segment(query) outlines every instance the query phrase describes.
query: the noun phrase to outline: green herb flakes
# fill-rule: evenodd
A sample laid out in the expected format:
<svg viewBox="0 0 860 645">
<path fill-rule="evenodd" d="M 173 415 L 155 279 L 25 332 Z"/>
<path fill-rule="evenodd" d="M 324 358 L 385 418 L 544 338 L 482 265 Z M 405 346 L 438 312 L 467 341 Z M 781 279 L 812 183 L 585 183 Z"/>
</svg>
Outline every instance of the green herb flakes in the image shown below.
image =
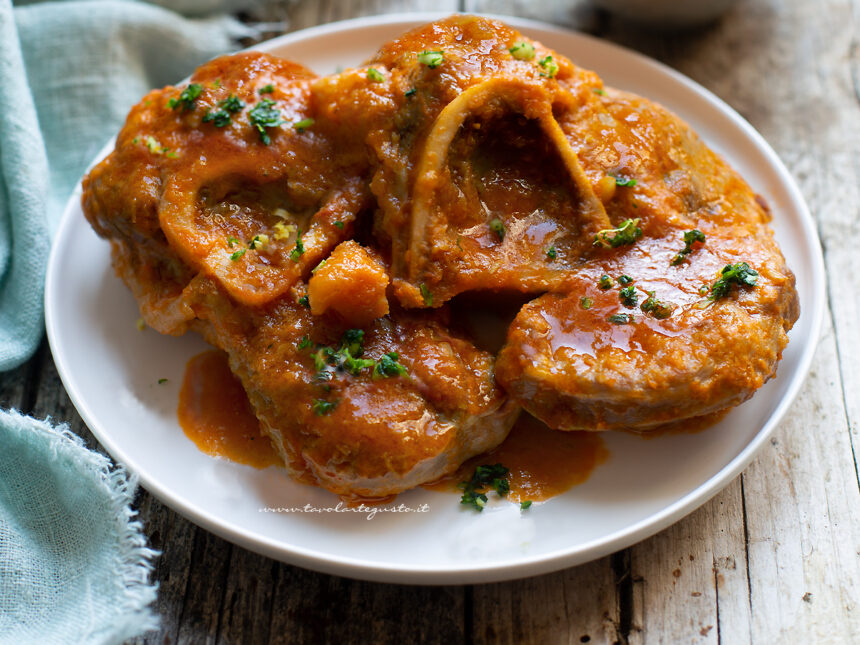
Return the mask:
<svg viewBox="0 0 860 645">
<path fill-rule="evenodd" d="M 314 413 L 318 416 L 323 416 L 331 413 L 337 405 L 337 402 L 332 402 L 326 401 L 322 399 L 315 399 L 312 405 L 312 409 Z"/>
<path fill-rule="evenodd" d="M 675 305 L 656 299 L 654 291 L 647 291 L 648 297 L 642 304 L 640 308 L 644 313 L 649 314 L 658 319 L 664 319 L 671 316 L 675 307 Z"/>
<path fill-rule="evenodd" d="M 606 248 L 616 248 L 623 245 L 633 245 L 643 234 L 639 224 L 641 220 L 638 218 L 625 220 L 618 228 L 599 231 L 595 237 L 593 242 L 594 246 L 600 246 Z"/>
<path fill-rule="evenodd" d="M 396 377 L 406 375 L 407 371 L 406 367 L 399 363 L 399 355 L 396 351 L 385 354 L 375 363 L 373 371 L 373 379 Z"/>
<path fill-rule="evenodd" d="M 284 123 L 280 110 L 275 108 L 276 102 L 270 99 L 263 99 L 252 108 L 248 114 L 250 123 L 258 132 L 261 142 L 265 145 L 270 145 L 271 139 L 267 129 L 278 127 Z"/>
<path fill-rule="evenodd" d="M 292 127 L 299 133 L 303 133 L 309 128 L 315 124 L 315 119 L 308 117 L 297 122 L 293 123 Z"/>
<path fill-rule="evenodd" d="M 759 274 L 754 270 L 745 262 L 741 262 L 725 266 L 720 272 L 720 276 L 710 288 L 710 293 L 709 300 L 714 301 L 729 295 L 733 284 L 752 287 L 756 285 Z"/>
<path fill-rule="evenodd" d="M 179 98 L 171 98 L 166 105 L 171 109 L 175 110 L 181 107 L 186 111 L 194 110 L 195 102 L 202 92 L 203 88 L 201 84 L 191 84 L 181 91 Z"/>
<path fill-rule="evenodd" d="M 498 237 L 499 241 L 503 241 L 506 232 L 504 224 L 501 219 L 495 218 L 489 222 L 490 231 L 494 233 Z"/>
<path fill-rule="evenodd" d="M 638 303 L 638 297 L 634 286 L 630 285 L 621 289 L 619 293 L 619 297 L 623 305 L 627 307 L 635 307 Z"/>
<path fill-rule="evenodd" d="M 440 50 L 438 51 L 424 51 L 419 54 L 417 58 L 419 63 L 426 65 L 428 68 L 433 69 L 439 67 L 444 61 L 444 52 Z"/>
<path fill-rule="evenodd" d="M 532 60 L 535 56 L 535 47 L 530 43 L 523 41 L 518 41 L 508 50 L 514 59 L 525 61 Z"/>
<path fill-rule="evenodd" d="M 432 308 L 433 302 L 433 296 L 426 284 L 422 283 L 418 286 L 425 305 Z"/>
<path fill-rule="evenodd" d="M 463 505 L 472 507 L 478 511 L 482 511 L 488 500 L 484 491 L 491 487 L 500 497 L 504 497 L 511 490 L 508 479 L 509 469 L 498 463 L 493 465 L 482 465 L 477 467 L 470 481 L 457 484 L 464 492 L 459 503 Z"/>
<path fill-rule="evenodd" d="M 245 107 L 245 103 L 234 95 L 230 95 L 228 98 L 221 101 L 217 104 L 218 110 L 214 112 L 208 109 L 201 121 L 205 123 L 211 122 L 214 126 L 219 128 L 227 126 L 231 121 L 232 114 L 239 112 Z"/>
<path fill-rule="evenodd" d="M 549 78 L 554 78 L 557 74 L 559 70 L 559 67 L 556 61 L 554 61 L 552 56 L 548 54 L 545 58 L 538 61 L 538 65 L 542 68 L 541 76 Z"/>
<path fill-rule="evenodd" d="M 625 324 L 629 324 L 633 323 L 634 319 L 633 314 L 623 313 L 618 314 L 613 314 L 608 317 L 608 321 L 614 324 L 620 325 Z"/>
<path fill-rule="evenodd" d="M 636 186 L 637 182 L 636 178 L 628 178 L 612 175 L 608 175 L 615 180 L 616 186 L 623 187 L 632 187 Z"/>
<path fill-rule="evenodd" d="M 671 262 L 671 266 L 675 266 L 681 264 L 694 249 L 694 244 L 697 243 L 705 244 L 706 239 L 705 235 L 698 229 L 693 229 L 683 234 L 683 240 L 685 244 L 684 248 L 678 252 Z"/>
</svg>

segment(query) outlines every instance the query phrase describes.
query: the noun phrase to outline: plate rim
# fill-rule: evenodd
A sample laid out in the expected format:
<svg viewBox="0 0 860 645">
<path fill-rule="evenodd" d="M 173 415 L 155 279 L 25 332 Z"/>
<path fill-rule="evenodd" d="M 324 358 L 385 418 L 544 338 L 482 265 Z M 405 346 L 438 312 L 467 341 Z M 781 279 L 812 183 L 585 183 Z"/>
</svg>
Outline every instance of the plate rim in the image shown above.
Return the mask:
<svg viewBox="0 0 860 645">
<path fill-rule="evenodd" d="M 758 432 L 732 460 L 711 477 L 669 505 L 635 523 L 591 541 L 537 555 L 447 567 L 391 563 L 387 564 L 310 549 L 258 534 L 221 517 L 196 507 L 131 466 L 135 459 L 120 459 L 125 453 L 102 428 L 87 402 L 78 391 L 59 338 L 61 314 L 52 303 L 60 278 L 57 274 L 61 248 L 75 223 L 72 213 L 79 206 L 80 182 L 67 202 L 50 250 L 45 287 L 45 322 L 49 343 L 58 373 L 71 401 L 87 426 L 116 462 L 125 466 L 151 494 L 193 523 L 235 544 L 274 559 L 325 573 L 373 581 L 418 584 L 475 584 L 539 575 L 596 559 L 652 536 L 698 508 L 723 489 L 749 464 L 773 433 L 795 400 L 805 382 L 819 343 L 825 312 L 825 271 L 821 244 L 813 217 L 796 181 L 771 146 L 739 113 L 712 92 L 681 73 L 656 60 L 628 48 L 580 32 L 533 20 L 494 14 L 479 14 L 503 21 L 520 30 L 536 30 L 584 39 L 591 47 L 627 56 L 682 85 L 718 108 L 767 159 L 800 216 L 799 223 L 805 236 L 803 247 L 812 268 L 812 310 L 801 313 L 811 316 L 809 331 L 795 370 L 781 400 Z M 380 26 L 397 26 L 404 30 L 457 12 L 415 12 L 356 18 L 319 25 L 280 36 L 247 48 L 254 51 L 267 51 L 313 39 Z M 110 140 L 92 163 L 97 163 L 113 146 Z"/>
</svg>

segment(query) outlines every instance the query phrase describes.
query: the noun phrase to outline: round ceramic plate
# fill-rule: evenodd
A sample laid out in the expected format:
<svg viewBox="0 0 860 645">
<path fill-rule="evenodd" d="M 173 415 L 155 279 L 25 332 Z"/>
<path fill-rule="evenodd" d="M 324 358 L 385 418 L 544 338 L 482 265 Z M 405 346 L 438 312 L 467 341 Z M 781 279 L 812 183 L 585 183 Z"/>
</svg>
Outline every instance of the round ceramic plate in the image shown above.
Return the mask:
<svg viewBox="0 0 860 645">
<path fill-rule="evenodd" d="M 507 19 L 521 31 L 600 74 L 607 84 L 657 100 L 687 120 L 706 142 L 727 159 L 772 206 L 777 239 L 797 277 L 802 311 L 776 376 L 751 399 L 707 431 L 645 439 L 621 432 L 603 435 L 609 457 L 586 482 L 521 514 L 517 505 L 498 501 L 479 514 L 460 506 L 456 494 L 417 489 L 403 494 L 376 514 L 336 511 L 338 499 L 326 491 L 293 482 L 281 468 L 259 470 L 203 455 L 184 435 L 177 422 L 177 396 L 187 360 L 207 347 L 196 335 L 174 338 L 135 329 L 139 315 L 134 299 L 111 270 L 108 243 L 95 236 L 81 213 L 78 191 L 68 204 L 51 253 L 46 288 L 47 329 L 56 365 L 70 396 L 88 426 L 113 457 L 139 475 L 144 488 L 190 520 L 235 543 L 280 560 L 321 571 L 359 578 L 407 583 L 477 583 L 538 574 L 585 562 L 637 542 L 689 513 L 725 486 L 746 466 L 780 421 L 800 388 L 811 361 L 823 314 L 824 271 L 816 230 L 798 188 L 771 148 L 737 113 L 702 87 L 656 62 L 600 40 L 537 23 Z M 323 75 L 361 62 L 385 41 L 438 16 L 412 14 L 341 22 L 292 34 L 261 44 L 258 49 L 302 62 Z M 264 508 L 314 508 L 313 512 L 266 512 Z M 400 503 L 412 512 L 387 512 Z"/>
</svg>

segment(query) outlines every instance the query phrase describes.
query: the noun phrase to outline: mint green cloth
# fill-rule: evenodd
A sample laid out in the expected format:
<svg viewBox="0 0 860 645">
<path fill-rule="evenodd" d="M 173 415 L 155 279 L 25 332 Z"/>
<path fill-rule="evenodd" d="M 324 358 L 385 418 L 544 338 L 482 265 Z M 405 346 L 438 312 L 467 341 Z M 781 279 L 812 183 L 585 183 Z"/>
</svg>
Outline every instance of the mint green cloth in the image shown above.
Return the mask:
<svg viewBox="0 0 860 645">
<path fill-rule="evenodd" d="M 19 365 L 31 356 L 43 336 L 43 285 L 51 237 L 65 204 L 87 164 L 121 126 L 130 107 L 151 88 L 179 81 L 205 60 L 236 47 L 235 37 L 256 33 L 227 16 L 199 17 L 210 11 L 236 10 L 254 0 L 182 0 L 174 4 L 196 19 L 184 18 L 164 8 L 136 2 L 29 2 L 13 7 L 9 0 L 0 0 L 0 372 Z M 120 643 L 158 625 L 149 605 L 157 592 L 148 579 L 153 555 L 130 506 L 137 481 L 121 467 L 114 468 L 108 458 L 88 450 L 67 428 L 0 410 L 0 645 L 72 643 L 93 644 Z"/>
<path fill-rule="evenodd" d="M 43 335 L 43 283 L 51 237 L 69 195 L 90 161 L 121 126 L 130 107 L 152 88 L 174 83 L 191 73 L 196 66 L 216 55 L 235 48 L 237 36 L 250 35 L 250 30 L 225 16 L 189 20 L 163 8 L 135 2 L 52 2 L 30 3 L 13 8 L 8 0 L 0 0 L 0 371 L 11 369 L 31 357 Z M 254 0 L 185 0 L 175 3 L 186 10 L 238 8 Z"/>
<path fill-rule="evenodd" d="M 156 590 L 148 581 L 153 556 L 130 507 L 136 482 L 121 468 L 113 468 L 107 458 L 84 447 L 80 439 L 63 427 L 53 428 L 47 423 L 13 413 L 0 411 L 0 596 L 0 642 L 4 644 L 118 643 L 157 626 L 157 619 L 147 607 L 155 598 Z"/>
</svg>

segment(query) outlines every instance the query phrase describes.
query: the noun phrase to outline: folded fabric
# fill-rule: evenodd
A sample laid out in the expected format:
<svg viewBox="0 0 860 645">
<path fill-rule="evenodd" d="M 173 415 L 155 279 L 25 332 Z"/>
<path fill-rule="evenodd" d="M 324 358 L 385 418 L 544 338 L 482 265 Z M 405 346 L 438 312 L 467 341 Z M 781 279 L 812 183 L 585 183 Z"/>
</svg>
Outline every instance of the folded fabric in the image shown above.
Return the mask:
<svg viewBox="0 0 860 645">
<path fill-rule="evenodd" d="M 123 468 L 113 468 L 108 458 L 87 449 L 65 426 L 56 427 L 13 412 L 0 411 L 0 596 L 0 644 L 105 643 L 121 642 L 158 625 L 148 605 L 155 599 L 155 587 L 147 582 L 154 552 L 148 548 L 130 507 L 136 482 Z"/>
<path fill-rule="evenodd" d="M 130 107 L 151 88 L 173 83 L 191 73 L 196 66 L 216 55 L 235 48 L 237 37 L 255 34 L 251 29 L 226 16 L 189 20 L 163 8 L 135 2 L 89 1 L 28 3 L 13 9 L 10 0 L 0 0 L 0 211 L 0 371 L 13 368 L 30 358 L 43 334 L 43 282 L 52 232 L 56 227 L 66 200 L 89 162 L 120 127 Z M 252 4 L 254 0 L 183 0 L 176 5 L 195 15 L 210 9 L 235 9 Z"/>
<path fill-rule="evenodd" d="M 257 33 L 228 17 L 189 20 L 162 8 L 131 1 L 22 3 L 14 9 L 9 0 L 0 0 L 0 371 L 13 368 L 31 356 L 43 334 L 43 284 L 52 234 L 72 189 L 94 156 L 120 127 L 129 108 L 151 88 L 178 81 L 205 60 L 236 47 L 236 37 Z M 149 607 L 157 591 L 148 579 L 153 555 L 130 506 L 137 481 L 122 468 L 113 468 L 109 459 L 88 449 L 66 428 L 0 410 L 0 644 L 120 643 L 158 625 Z M 182 0 L 178 4 L 191 15 L 249 5 L 253 0 Z"/>
</svg>

